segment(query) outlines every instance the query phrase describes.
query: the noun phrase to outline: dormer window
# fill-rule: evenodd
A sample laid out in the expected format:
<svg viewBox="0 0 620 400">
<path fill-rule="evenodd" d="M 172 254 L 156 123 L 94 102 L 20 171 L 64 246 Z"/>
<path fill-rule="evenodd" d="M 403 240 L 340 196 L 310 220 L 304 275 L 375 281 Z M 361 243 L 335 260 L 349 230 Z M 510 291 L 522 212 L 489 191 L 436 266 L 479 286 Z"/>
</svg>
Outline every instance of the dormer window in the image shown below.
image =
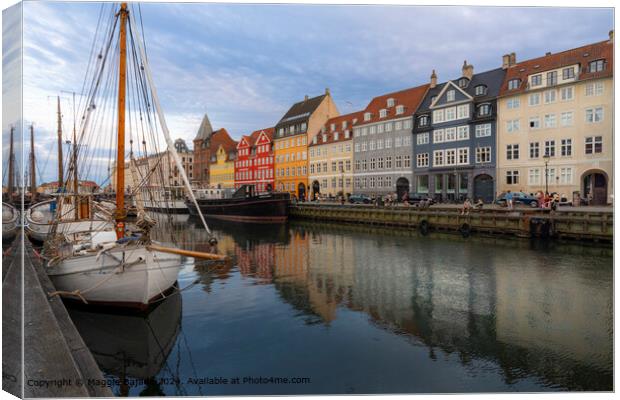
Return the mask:
<svg viewBox="0 0 620 400">
<path fill-rule="evenodd" d="M 455 99 L 455 90 L 451 90 L 447 91 L 447 101 L 454 101 Z"/>
<path fill-rule="evenodd" d="M 487 116 L 491 114 L 491 105 L 487 103 L 486 103 L 478 106 L 478 116 Z"/>
<path fill-rule="evenodd" d="M 339 137 L 339 133 L 337 132 L 335 132 L 334 135 L 334 141 L 338 141 Z"/>
<path fill-rule="evenodd" d="M 564 68 L 562 72 L 563 76 L 563 80 L 566 80 L 575 78 L 575 72 L 574 67 L 570 67 L 568 68 Z"/>
<path fill-rule="evenodd" d="M 331 124 L 330 125 L 330 131 L 332 131 L 332 133 L 335 129 L 335 124 L 333 123 Z"/>
<path fill-rule="evenodd" d="M 542 84 L 542 76 L 543 75 L 539 74 L 531 77 L 531 85 L 532 87 L 539 86 Z"/>
<path fill-rule="evenodd" d="M 342 124 L 342 128 L 344 131 L 347 127 L 348 126 L 347 121 L 343 121 Z"/>
<path fill-rule="evenodd" d="M 389 108 L 394 106 L 395 102 L 393 98 L 389 98 L 388 100 L 387 98 L 387 107 Z"/>
<path fill-rule="evenodd" d="M 520 84 L 520 79 L 510 79 L 508 83 L 508 90 L 515 90 L 519 88 Z"/>
<path fill-rule="evenodd" d="M 279 135 L 280 137 L 284 135 L 284 128 L 279 128 Z"/>
<path fill-rule="evenodd" d="M 352 120 L 352 124 L 355 125 L 357 122 L 358 121 L 357 118 L 355 118 Z"/>
<path fill-rule="evenodd" d="M 398 105 L 396 108 L 396 114 L 399 115 L 404 113 L 404 106 L 402 105 Z"/>
<path fill-rule="evenodd" d="M 370 112 L 366 112 L 365 114 L 364 112 L 364 121 L 369 121 L 371 118 L 371 114 Z"/>
<path fill-rule="evenodd" d="M 477 96 L 481 96 L 486 94 L 487 92 L 487 87 L 484 85 L 477 85 L 475 88 L 475 95 Z"/>
<path fill-rule="evenodd" d="M 418 126 L 423 127 L 428 125 L 429 123 L 429 118 L 427 115 L 423 115 L 418 118 Z"/>
<path fill-rule="evenodd" d="M 594 72 L 599 72 L 604 70 L 605 68 L 605 61 L 604 59 L 600 59 L 600 60 L 593 61 L 589 63 L 589 72 L 593 73 Z"/>
<path fill-rule="evenodd" d="M 379 113 L 380 117 L 381 118 L 385 118 L 387 115 L 387 110 L 385 109 L 381 109 Z"/>
<path fill-rule="evenodd" d="M 435 102 L 437 98 L 437 95 L 435 95 L 431 97 L 431 103 Z"/>
<path fill-rule="evenodd" d="M 306 130 L 307 126 L 305 122 L 304 121 L 301 125 L 301 130 L 304 131 Z"/>
<path fill-rule="evenodd" d="M 327 136 L 328 135 L 324 134 L 323 133 L 322 138 L 323 143 L 325 143 L 327 140 Z"/>
<path fill-rule="evenodd" d="M 317 144 L 317 137 L 316 135 L 313 139 L 313 144 Z"/>
<path fill-rule="evenodd" d="M 460 78 L 458 82 L 458 86 L 462 88 L 465 88 L 468 84 L 469 80 L 466 78 Z"/>
<path fill-rule="evenodd" d="M 349 139 L 350 137 L 350 131 L 348 130 L 346 130 L 344 131 L 345 139 Z"/>
<path fill-rule="evenodd" d="M 321 133 L 325 133 L 326 129 L 326 128 L 324 125 L 321 129 Z"/>
</svg>

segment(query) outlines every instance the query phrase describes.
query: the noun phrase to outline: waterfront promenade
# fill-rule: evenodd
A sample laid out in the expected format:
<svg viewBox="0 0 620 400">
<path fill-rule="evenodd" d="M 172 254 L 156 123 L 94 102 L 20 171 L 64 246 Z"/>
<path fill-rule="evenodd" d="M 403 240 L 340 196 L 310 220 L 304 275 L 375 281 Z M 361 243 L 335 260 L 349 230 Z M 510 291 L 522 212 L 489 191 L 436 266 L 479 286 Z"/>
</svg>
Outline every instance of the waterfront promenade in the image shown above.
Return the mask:
<svg viewBox="0 0 620 400">
<path fill-rule="evenodd" d="M 423 235 L 433 231 L 452 232 L 466 237 L 474 233 L 478 233 L 525 238 L 551 238 L 581 240 L 597 242 L 613 242 L 613 207 L 559 207 L 557 211 L 520 206 L 511 210 L 497 205 L 486 205 L 480 210 L 471 210 L 465 214 L 461 213 L 462 206 L 454 204 L 439 204 L 422 209 L 417 207 L 400 204 L 392 206 L 378 206 L 367 204 L 341 204 L 333 202 L 294 203 L 290 209 L 290 218 L 310 219 L 324 221 L 401 227 L 419 230 Z"/>
</svg>

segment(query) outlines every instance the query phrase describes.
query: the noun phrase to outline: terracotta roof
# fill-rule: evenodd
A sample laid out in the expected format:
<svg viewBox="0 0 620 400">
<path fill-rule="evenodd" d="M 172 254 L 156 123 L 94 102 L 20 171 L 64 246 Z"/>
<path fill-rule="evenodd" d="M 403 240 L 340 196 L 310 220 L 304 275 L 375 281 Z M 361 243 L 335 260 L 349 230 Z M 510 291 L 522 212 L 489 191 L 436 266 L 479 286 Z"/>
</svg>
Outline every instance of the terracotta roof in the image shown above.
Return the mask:
<svg viewBox="0 0 620 400">
<path fill-rule="evenodd" d="M 256 146 L 257 143 L 256 143 L 259 138 L 261 132 L 264 132 L 271 142 L 272 140 L 273 142 L 274 131 L 275 133 L 275 128 L 273 127 L 269 127 L 271 128 L 266 128 L 255 131 L 250 135 L 251 142 L 251 146 Z"/>
<path fill-rule="evenodd" d="M 400 118 L 413 115 L 422 101 L 429 87 L 429 83 L 423 85 L 387 94 L 373 98 L 366 108 L 363 112 L 361 120 L 358 124 L 366 124 Z M 404 113 L 396 115 L 396 108 L 400 105 L 404 106 Z M 387 99 L 394 98 L 394 106 L 387 108 Z M 380 118 L 380 109 L 387 109 L 387 117 Z M 370 120 L 364 122 L 363 116 L 366 112 L 370 112 L 371 116 Z"/>
<path fill-rule="evenodd" d="M 230 161 L 230 152 L 236 152 L 237 142 L 232 139 L 224 127 L 212 133 L 211 141 L 211 147 L 214 155 L 218 148 L 222 145 L 227 154 L 227 161 Z"/>
<path fill-rule="evenodd" d="M 520 62 L 508 67 L 506 75 L 500 91 L 500 96 L 511 95 L 524 92 L 527 88 L 528 80 L 528 76 L 537 73 L 560 68 L 564 66 L 579 64 L 578 80 L 583 80 L 597 78 L 605 78 L 613 76 L 613 42 L 607 40 L 580 47 Z M 599 72 L 589 72 L 589 63 L 603 58 L 606 62 L 604 70 Z M 508 82 L 513 79 L 521 79 L 521 83 L 518 89 L 512 90 L 508 90 Z"/>
<path fill-rule="evenodd" d="M 354 126 L 359 126 L 362 122 L 364 111 L 357 111 L 352 113 L 338 116 L 327 120 L 324 126 L 325 141 L 323 141 L 323 131 L 318 132 L 310 142 L 309 146 L 317 146 L 331 143 L 347 141 L 353 139 L 353 134 L 352 130 Z M 349 137 L 345 139 L 344 129 L 342 129 L 342 123 L 346 121 L 347 122 L 347 126 L 346 130 L 349 130 Z M 335 133 L 338 133 L 338 140 L 335 140 Z M 334 124 L 334 130 L 330 129 L 332 124 Z M 316 138 L 316 144 L 314 141 Z"/>
</svg>

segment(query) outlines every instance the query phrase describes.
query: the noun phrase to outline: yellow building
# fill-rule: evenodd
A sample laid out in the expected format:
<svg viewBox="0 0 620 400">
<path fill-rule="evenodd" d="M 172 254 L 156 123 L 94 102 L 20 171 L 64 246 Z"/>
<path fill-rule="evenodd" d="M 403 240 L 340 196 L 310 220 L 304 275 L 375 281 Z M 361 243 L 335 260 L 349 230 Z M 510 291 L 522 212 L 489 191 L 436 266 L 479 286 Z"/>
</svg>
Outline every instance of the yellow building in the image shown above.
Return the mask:
<svg viewBox="0 0 620 400">
<path fill-rule="evenodd" d="M 589 199 L 591 204 L 608 204 L 613 200 L 613 43 L 613 30 L 608 40 L 514 64 L 509 56 L 505 56 L 509 64 L 498 102 L 498 137 L 497 141 L 498 181 L 498 191 L 523 191 L 527 193 L 545 192 L 561 194 L 571 201 L 577 192 L 582 199 Z"/>
<path fill-rule="evenodd" d="M 305 200 L 307 196 L 308 178 L 308 142 L 317 134 L 328 119 L 339 115 L 337 108 L 327 88 L 325 94 L 312 98 L 306 96 L 304 100 L 293 105 L 275 126 L 274 142 L 275 174 L 275 186 L 277 191 L 287 191 L 297 198 Z"/>
<path fill-rule="evenodd" d="M 353 113 L 331 118 L 325 123 L 318 134 L 309 142 L 309 187 L 311 199 L 327 197 L 336 197 L 342 195 L 347 196 L 353 193 L 353 137 L 352 130 L 362 119 L 363 111 Z"/>
<path fill-rule="evenodd" d="M 236 156 L 236 154 L 234 150 L 227 151 L 224 146 L 221 143 L 212 159 L 209 172 L 210 185 L 214 187 L 225 188 L 234 188 L 234 163 Z"/>
</svg>

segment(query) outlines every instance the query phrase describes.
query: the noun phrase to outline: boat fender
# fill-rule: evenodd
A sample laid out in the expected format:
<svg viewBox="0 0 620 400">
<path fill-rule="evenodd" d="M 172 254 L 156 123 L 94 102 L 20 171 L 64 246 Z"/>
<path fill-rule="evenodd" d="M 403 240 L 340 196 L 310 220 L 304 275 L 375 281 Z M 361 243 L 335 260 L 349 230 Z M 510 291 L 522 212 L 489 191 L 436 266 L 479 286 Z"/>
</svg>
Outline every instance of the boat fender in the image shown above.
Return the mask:
<svg viewBox="0 0 620 400">
<path fill-rule="evenodd" d="M 460 226 L 459 230 L 462 236 L 462 237 L 466 238 L 470 236 L 471 234 L 471 228 L 469 224 L 465 223 L 464 223 Z"/>
<path fill-rule="evenodd" d="M 427 220 L 422 220 L 421 222 L 420 220 L 419 229 L 420 233 L 425 236 L 428 234 L 429 229 L 429 225 Z"/>
</svg>

